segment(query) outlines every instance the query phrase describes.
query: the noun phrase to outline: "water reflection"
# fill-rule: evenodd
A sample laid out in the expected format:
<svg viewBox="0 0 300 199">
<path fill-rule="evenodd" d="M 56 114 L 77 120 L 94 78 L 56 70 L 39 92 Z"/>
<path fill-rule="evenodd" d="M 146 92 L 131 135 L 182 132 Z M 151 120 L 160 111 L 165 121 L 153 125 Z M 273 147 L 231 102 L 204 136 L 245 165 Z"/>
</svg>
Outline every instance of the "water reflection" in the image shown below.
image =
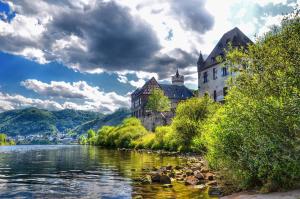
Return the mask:
<svg viewBox="0 0 300 199">
<path fill-rule="evenodd" d="M 186 186 L 180 183 L 173 183 L 173 188 L 164 188 L 159 184 L 144 185 L 138 184 L 131 180 L 145 173 L 147 168 L 151 169 L 153 166 L 174 165 L 184 164 L 185 160 L 173 157 L 164 157 L 152 154 L 119 151 L 115 150 L 108 150 L 90 146 L 47 146 L 16 146 L 0 147 L 0 198 L 130 198 L 133 196 L 143 196 L 143 198 L 208 198 L 207 193 L 201 193 L 198 189 Z"/>
</svg>

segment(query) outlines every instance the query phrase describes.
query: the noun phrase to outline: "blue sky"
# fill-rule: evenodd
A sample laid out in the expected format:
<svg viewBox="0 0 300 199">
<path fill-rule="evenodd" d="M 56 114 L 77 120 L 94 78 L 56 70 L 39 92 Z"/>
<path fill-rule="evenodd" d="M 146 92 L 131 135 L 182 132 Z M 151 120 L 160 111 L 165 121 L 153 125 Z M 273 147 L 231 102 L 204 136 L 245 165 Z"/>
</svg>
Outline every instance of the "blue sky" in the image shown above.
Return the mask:
<svg viewBox="0 0 300 199">
<path fill-rule="evenodd" d="M 155 0 L 124 0 L 106 1 L 80 0 L 76 1 L 66 0 L 59 1 L 55 0 L 41 1 L 19 0 L 12 1 L 0 0 L 0 111 L 13 110 L 32 106 L 45 109 L 56 110 L 67 108 L 96 111 L 107 113 L 122 107 L 130 107 L 130 93 L 154 75 L 160 82 L 169 83 L 170 77 L 178 68 L 181 73 L 185 75 L 186 86 L 192 89 L 197 88 L 196 61 L 200 51 L 207 56 L 216 43 L 224 33 L 237 26 L 254 41 L 254 35 L 261 35 L 273 25 L 278 25 L 283 13 L 291 12 L 297 2 L 296 0 L 247 0 L 243 1 L 233 0 L 222 3 L 217 0 L 189 0 L 185 1 L 167 0 L 163 1 Z"/>
</svg>

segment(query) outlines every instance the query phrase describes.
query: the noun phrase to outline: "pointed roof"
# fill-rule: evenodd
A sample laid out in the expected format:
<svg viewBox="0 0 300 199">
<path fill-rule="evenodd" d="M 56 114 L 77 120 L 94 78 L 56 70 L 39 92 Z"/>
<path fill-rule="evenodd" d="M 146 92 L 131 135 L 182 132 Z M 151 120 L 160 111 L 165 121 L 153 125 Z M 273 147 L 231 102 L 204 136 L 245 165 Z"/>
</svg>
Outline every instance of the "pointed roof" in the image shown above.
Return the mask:
<svg viewBox="0 0 300 199">
<path fill-rule="evenodd" d="M 179 72 L 177 67 L 176 76 L 177 77 L 179 77 Z"/>
<path fill-rule="evenodd" d="M 141 94 L 141 92 L 143 92 L 150 83 L 153 83 L 158 85 L 159 86 L 158 82 L 157 81 L 153 76 L 152 78 L 147 81 L 141 88 L 138 88 L 131 94 L 132 96 Z"/>
<path fill-rule="evenodd" d="M 203 65 L 204 61 L 202 53 L 200 51 L 199 57 L 197 62 L 197 66 L 200 67 Z"/>
<path fill-rule="evenodd" d="M 238 28 L 236 27 L 231 30 L 225 33 L 221 38 L 215 47 L 206 59 L 202 65 L 197 65 L 200 66 L 201 66 L 201 70 L 202 70 L 211 66 L 218 64 L 217 60 L 215 59 L 219 56 L 224 57 L 225 53 L 225 49 L 228 49 L 228 45 L 231 41 L 233 47 L 238 47 L 242 46 L 247 47 L 249 43 L 254 43 Z M 200 59 L 200 55 L 197 63 L 198 63 Z"/>
<path fill-rule="evenodd" d="M 176 85 L 163 84 L 159 84 L 153 76 L 152 78 L 145 83 L 142 87 L 135 90 L 131 95 L 132 97 L 137 96 L 138 96 L 143 93 L 143 92 L 151 82 L 153 84 L 157 84 L 159 88 L 161 88 L 164 92 L 165 95 L 170 99 L 184 100 L 189 98 L 193 96 L 193 92 L 183 85 L 182 86 Z M 179 73 L 178 74 L 179 76 Z"/>
</svg>

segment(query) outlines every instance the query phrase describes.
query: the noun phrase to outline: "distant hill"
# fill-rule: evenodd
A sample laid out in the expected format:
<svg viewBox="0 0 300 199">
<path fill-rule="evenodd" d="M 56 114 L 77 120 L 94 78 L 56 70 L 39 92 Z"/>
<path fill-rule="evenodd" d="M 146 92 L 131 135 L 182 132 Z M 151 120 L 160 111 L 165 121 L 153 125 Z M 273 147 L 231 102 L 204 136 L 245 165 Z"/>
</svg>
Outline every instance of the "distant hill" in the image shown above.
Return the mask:
<svg viewBox="0 0 300 199">
<path fill-rule="evenodd" d="M 79 133 L 83 133 L 85 129 L 98 128 L 102 125 L 112 125 L 120 123 L 125 117 L 129 116 L 129 110 L 125 109 L 119 110 L 112 114 L 106 115 L 99 113 L 87 111 L 82 111 L 67 109 L 59 111 L 50 111 L 41 109 L 33 108 L 27 108 L 25 109 L 8 111 L 0 113 L 0 131 L 10 136 L 22 135 L 35 134 L 55 134 L 59 132 L 63 132 L 66 133 L 72 130 L 77 129 L 73 132 Z"/>
<path fill-rule="evenodd" d="M 82 134 L 86 132 L 86 131 L 90 129 L 97 130 L 103 126 L 106 125 L 117 125 L 121 123 L 124 119 L 130 116 L 130 111 L 127 109 L 120 109 L 115 112 L 111 114 L 105 116 L 101 118 L 97 118 L 95 119 L 78 126 L 72 130 L 75 134 Z"/>
</svg>

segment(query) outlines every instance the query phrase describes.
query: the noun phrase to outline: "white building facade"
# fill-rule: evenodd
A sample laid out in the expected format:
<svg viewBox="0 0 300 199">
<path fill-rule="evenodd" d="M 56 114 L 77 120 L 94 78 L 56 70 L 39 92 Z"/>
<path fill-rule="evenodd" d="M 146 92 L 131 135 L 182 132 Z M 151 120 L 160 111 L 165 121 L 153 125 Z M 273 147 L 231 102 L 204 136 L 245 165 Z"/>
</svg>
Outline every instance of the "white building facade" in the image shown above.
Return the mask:
<svg viewBox="0 0 300 199">
<path fill-rule="evenodd" d="M 203 96 L 207 94 L 215 101 L 222 102 L 227 93 L 228 89 L 227 81 L 229 77 L 235 75 L 234 73 L 230 72 L 228 66 L 226 66 L 224 62 L 222 63 L 218 62 L 218 58 L 225 58 L 225 52 L 230 42 L 233 48 L 244 46 L 243 47 L 247 48 L 248 44 L 252 42 L 248 37 L 237 28 L 234 28 L 223 35 L 213 50 L 205 60 L 203 58 L 201 52 L 197 63 L 198 75 L 198 87 L 199 95 Z"/>
</svg>

